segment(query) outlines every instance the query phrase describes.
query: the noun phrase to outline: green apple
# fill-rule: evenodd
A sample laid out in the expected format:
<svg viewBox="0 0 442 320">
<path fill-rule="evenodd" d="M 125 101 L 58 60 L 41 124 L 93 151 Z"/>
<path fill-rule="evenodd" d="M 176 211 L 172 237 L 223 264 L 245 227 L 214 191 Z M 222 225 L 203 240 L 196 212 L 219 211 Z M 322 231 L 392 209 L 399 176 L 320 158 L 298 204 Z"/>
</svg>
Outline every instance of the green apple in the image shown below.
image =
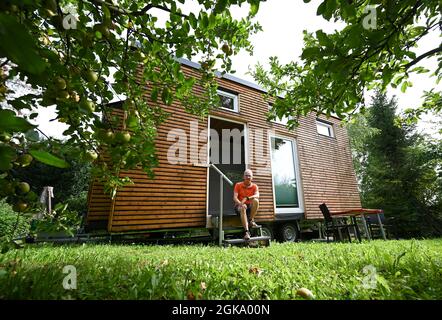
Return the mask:
<svg viewBox="0 0 442 320">
<path fill-rule="evenodd" d="M 95 110 L 95 106 L 94 102 L 90 101 L 91 100 L 82 99 L 80 103 L 80 109 L 86 112 L 87 113 L 93 113 Z"/>
<path fill-rule="evenodd" d="M 113 130 L 108 130 L 106 131 L 104 136 L 106 140 L 110 141 L 114 139 L 115 138 L 115 134 L 111 131 Z"/>
<path fill-rule="evenodd" d="M 108 38 L 110 36 L 110 32 L 108 27 L 106 25 L 102 24 L 96 24 L 93 29 L 96 31 L 100 32 L 101 34 L 104 38 Z"/>
<path fill-rule="evenodd" d="M 24 182 L 20 182 L 17 186 L 21 193 L 25 193 L 24 194 L 29 192 L 30 190 L 30 185 L 28 183 Z"/>
<path fill-rule="evenodd" d="M 64 90 L 62 90 L 57 93 L 57 98 L 60 99 L 64 99 L 62 100 L 69 99 L 70 96 L 68 91 Z"/>
<path fill-rule="evenodd" d="M 91 83 L 95 83 L 98 79 L 98 74 L 95 72 L 91 70 L 88 70 L 84 72 L 84 79 Z"/>
<path fill-rule="evenodd" d="M 66 81 L 61 77 L 57 77 L 54 82 L 56 86 L 59 90 L 65 90 L 67 86 Z"/>
<path fill-rule="evenodd" d="M 87 160 L 92 161 L 96 160 L 98 158 L 98 154 L 96 152 L 92 151 L 87 151 L 85 154 Z"/>
<path fill-rule="evenodd" d="M 130 141 L 131 137 L 130 133 L 128 132 L 124 132 L 122 138 L 123 136 L 123 142 L 127 142 L 126 143 Z"/>
<path fill-rule="evenodd" d="M 128 132 L 117 132 L 115 139 L 117 141 L 122 143 L 126 143 L 130 141 L 131 137 L 130 133 Z"/>
<path fill-rule="evenodd" d="M 11 139 L 11 135 L 9 133 L 3 132 L 5 133 L 1 133 L 0 136 L 0 141 L 5 142 L 9 142 Z"/>
<path fill-rule="evenodd" d="M 18 163 L 23 167 L 27 166 L 32 162 L 33 158 L 30 154 L 22 154 L 18 159 Z"/>
<path fill-rule="evenodd" d="M 25 211 L 28 207 L 28 204 L 24 202 L 20 201 L 13 206 L 13 210 L 17 212 L 21 212 Z"/>
</svg>

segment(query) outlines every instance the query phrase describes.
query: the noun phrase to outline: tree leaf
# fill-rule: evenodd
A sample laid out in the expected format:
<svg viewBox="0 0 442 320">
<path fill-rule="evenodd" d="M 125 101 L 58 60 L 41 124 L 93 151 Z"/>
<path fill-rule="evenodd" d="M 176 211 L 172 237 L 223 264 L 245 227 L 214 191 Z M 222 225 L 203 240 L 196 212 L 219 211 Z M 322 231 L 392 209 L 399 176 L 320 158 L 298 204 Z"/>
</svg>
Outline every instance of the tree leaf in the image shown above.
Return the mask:
<svg viewBox="0 0 442 320">
<path fill-rule="evenodd" d="M 20 68 L 32 74 L 39 74 L 43 72 L 46 66 L 44 61 L 35 50 L 36 48 L 34 39 L 28 32 L 24 25 L 19 23 L 12 15 L 0 14 L 0 51 L 11 60 L 19 65 Z"/>
<path fill-rule="evenodd" d="M 215 6 L 214 12 L 216 13 L 220 13 L 226 9 L 228 2 L 228 0 L 218 0 L 218 1 Z"/>
<path fill-rule="evenodd" d="M 157 88 L 156 86 L 152 88 L 151 96 L 151 100 L 154 102 L 157 102 L 158 98 L 158 86 Z"/>
<path fill-rule="evenodd" d="M 327 0 L 324 0 L 318 7 L 316 15 L 317 14 L 318 16 L 323 14 L 325 12 L 326 8 Z"/>
<path fill-rule="evenodd" d="M 25 132 L 34 128 L 38 126 L 36 126 L 31 124 L 27 121 L 21 117 L 17 117 L 13 111 L 9 110 L 0 110 L 0 133 L 1 131 L 12 132 Z"/>
<path fill-rule="evenodd" d="M 319 30 L 316 32 L 316 36 L 318 40 L 320 45 L 323 46 L 327 46 L 332 45 L 332 43 L 330 39 L 328 38 L 327 34 L 322 31 L 323 30 Z"/>
<path fill-rule="evenodd" d="M 2 146 L 0 146 L 0 170 L 5 171 L 10 169 L 10 165 L 12 161 L 16 156 L 16 152 L 15 151 L 12 147 L 4 145 Z"/>
<path fill-rule="evenodd" d="M 255 16 L 257 13 L 259 9 L 259 7 L 260 1 L 252 1 L 251 4 L 250 10 L 250 14 L 251 16 Z"/>
<path fill-rule="evenodd" d="M 35 142 L 39 141 L 40 137 L 39 133 L 37 132 L 39 131 L 34 130 L 30 130 L 25 133 L 25 135 L 26 139 L 31 141 L 35 141 Z"/>
<path fill-rule="evenodd" d="M 208 27 L 209 23 L 209 19 L 208 18 L 207 13 L 202 13 L 201 19 L 200 23 L 201 25 L 204 29 Z"/>
<path fill-rule="evenodd" d="M 37 160 L 48 165 L 60 168 L 68 168 L 70 165 L 65 161 L 45 151 L 39 150 L 30 150 L 29 153 Z"/>
<path fill-rule="evenodd" d="M 170 105 L 172 102 L 172 96 L 169 88 L 165 87 L 164 86 L 162 93 L 162 100 L 165 104 Z"/>
<path fill-rule="evenodd" d="M 406 81 L 404 81 L 401 86 L 401 92 L 405 93 L 406 90 L 408 86 L 408 82 Z"/>
<path fill-rule="evenodd" d="M 198 22 L 194 14 L 192 13 L 190 13 L 188 19 L 188 20 L 190 24 L 193 29 L 196 29 Z"/>
<path fill-rule="evenodd" d="M 309 48 L 305 48 L 302 53 L 302 59 L 308 60 L 309 59 L 314 56 L 315 56 L 320 53 L 320 49 L 317 47 L 307 47 Z"/>
</svg>

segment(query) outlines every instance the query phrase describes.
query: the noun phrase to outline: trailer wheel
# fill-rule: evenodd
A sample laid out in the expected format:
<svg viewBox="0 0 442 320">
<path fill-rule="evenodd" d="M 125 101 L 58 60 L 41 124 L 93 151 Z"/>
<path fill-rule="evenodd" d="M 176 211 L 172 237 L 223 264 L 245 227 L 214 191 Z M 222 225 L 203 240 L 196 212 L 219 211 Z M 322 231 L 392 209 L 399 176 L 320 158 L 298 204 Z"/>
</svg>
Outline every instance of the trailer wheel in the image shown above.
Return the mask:
<svg viewBox="0 0 442 320">
<path fill-rule="evenodd" d="M 263 236 L 267 236 L 271 238 L 269 239 L 272 240 L 274 239 L 274 235 L 273 230 L 270 226 L 263 226 L 261 227 L 262 233 Z"/>
<path fill-rule="evenodd" d="M 279 240 L 283 241 L 284 242 L 295 242 L 299 239 L 299 235 L 298 228 L 296 224 L 297 223 L 286 223 L 282 225 L 281 225 L 279 229 Z"/>
</svg>

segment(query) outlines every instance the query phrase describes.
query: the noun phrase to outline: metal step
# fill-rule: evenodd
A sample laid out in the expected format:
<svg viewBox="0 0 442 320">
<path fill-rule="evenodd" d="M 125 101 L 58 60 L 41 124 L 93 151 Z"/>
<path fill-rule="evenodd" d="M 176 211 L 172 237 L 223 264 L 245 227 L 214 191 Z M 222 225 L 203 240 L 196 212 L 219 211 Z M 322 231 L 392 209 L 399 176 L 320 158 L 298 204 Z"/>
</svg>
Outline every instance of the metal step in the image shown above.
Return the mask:
<svg viewBox="0 0 442 320">
<path fill-rule="evenodd" d="M 245 240 L 241 238 L 237 239 L 230 239 L 224 240 L 224 243 L 227 244 L 235 245 L 236 244 L 241 244 L 259 241 L 266 241 L 268 246 L 270 241 L 270 237 L 266 236 L 259 236 L 257 237 L 252 237 L 248 240 Z"/>
<path fill-rule="evenodd" d="M 243 232 L 244 228 L 241 226 L 230 226 L 228 227 L 223 227 L 223 229 L 224 231 L 229 230 L 242 230 Z M 258 230 L 262 228 L 262 227 L 263 226 L 259 225 L 255 227 L 249 227 L 252 231 L 252 229 L 255 230 L 255 229 Z"/>
</svg>

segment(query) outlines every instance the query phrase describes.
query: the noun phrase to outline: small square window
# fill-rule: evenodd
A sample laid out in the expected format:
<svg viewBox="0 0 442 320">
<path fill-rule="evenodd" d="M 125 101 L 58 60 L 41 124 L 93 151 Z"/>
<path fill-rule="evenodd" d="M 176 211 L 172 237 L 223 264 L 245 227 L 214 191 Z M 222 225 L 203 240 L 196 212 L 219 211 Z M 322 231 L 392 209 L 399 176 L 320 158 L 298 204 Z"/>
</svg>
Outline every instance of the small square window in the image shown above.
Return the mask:
<svg viewBox="0 0 442 320">
<path fill-rule="evenodd" d="M 220 99 L 220 108 L 225 109 L 236 112 L 238 112 L 238 96 L 232 93 L 220 90 L 217 90 L 218 95 Z"/>
<path fill-rule="evenodd" d="M 334 137 L 333 126 L 332 124 L 318 120 L 316 121 L 317 131 L 320 135 L 322 135 L 330 137 Z"/>
</svg>

